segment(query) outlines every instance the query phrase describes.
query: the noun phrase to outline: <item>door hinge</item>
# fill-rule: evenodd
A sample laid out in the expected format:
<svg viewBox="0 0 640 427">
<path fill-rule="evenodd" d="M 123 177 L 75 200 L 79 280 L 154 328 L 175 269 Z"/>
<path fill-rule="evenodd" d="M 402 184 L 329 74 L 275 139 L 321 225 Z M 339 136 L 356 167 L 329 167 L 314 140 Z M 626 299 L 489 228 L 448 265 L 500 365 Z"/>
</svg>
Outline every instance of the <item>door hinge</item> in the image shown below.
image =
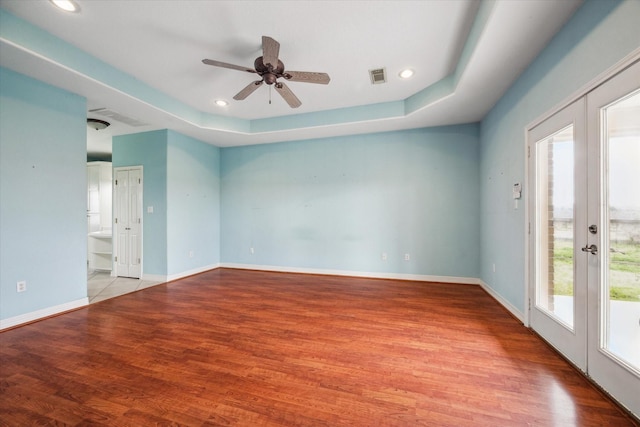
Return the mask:
<svg viewBox="0 0 640 427">
<path fill-rule="evenodd" d="M 527 157 L 530 158 L 530 153 L 531 149 L 530 151 L 531 146 L 529 146 L 531 145 L 527 146 Z"/>
<path fill-rule="evenodd" d="M 116 217 L 115 219 L 115 224 L 119 223 L 118 222 L 118 220 Z"/>
<path fill-rule="evenodd" d="M 118 181 L 116 178 L 115 183 L 116 187 L 118 185 Z"/>
<path fill-rule="evenodd" d="M 115 262 L 117 262 L 118 258 L 119 257 L 115 256 Z"/>
<path fill-rule="evenodd" d="M 531 298 L 529 298 L 528 301 L 528 308 L 530 312 L 531 309 Z"/>
<path fill-rule="evenodd" d="M 141 261 L 139 257 L 137 260 L 137 261 L 139 265 Z"/>
<path fill-rule="evenodd" d="M 141 219 L 139 217 L 138 219 L 138 223 L 141 223 Z"/>
<path fill-rule="evenodd" d="M 141 180 L 139 177 L 138 182 L 140 184 L 141 184 Z"/>
<path fill-rule="evenodd" d="M 531 224 L 529 221 L 528 226 L 528 234 L 531 234 Z"/>
</svg>

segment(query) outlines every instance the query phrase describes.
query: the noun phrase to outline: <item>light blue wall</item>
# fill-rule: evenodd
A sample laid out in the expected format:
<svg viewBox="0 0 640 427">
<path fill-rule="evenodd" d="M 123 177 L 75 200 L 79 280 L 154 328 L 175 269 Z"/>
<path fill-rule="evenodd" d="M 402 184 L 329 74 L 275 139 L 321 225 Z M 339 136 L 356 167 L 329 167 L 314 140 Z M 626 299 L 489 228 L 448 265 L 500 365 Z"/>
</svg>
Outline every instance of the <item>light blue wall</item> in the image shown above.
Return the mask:
<svg viewBox="0 0 640 427">
<path fill-rule="evenodd" d="M 187 272 L 218 264 L 220 260 L 220 149 L 173 131 L 161 130 L 113 137 L 113 167 L 142 165 L 144 174 L 143 201 L 143 274 L 169 276 Z M 146 211 L 149 206 L 153 206 L 153 214 Z M 193 250 L 193 258 L 188 255 Z"/>
<path fill-rule="evenodd" d="M 511 189 L 513 183 L 524 182 L 525 166 L 525 129 L 531 122 L 547 112 L 634 50 L 640 47 L 640 1 L 634 0 L 620 1 L 594 1 L 588 0 L 577 12 L 485 118 L 481 124 L 480 178 L 481 190 L 481 245 L 480 276 L 490 287 L 520 310 L 524 310 L 525 282 L 525 215 L 523 202 L 518 210 L 514 210 Z M 496 268 L 495 274 L 491 267 L 495 262 Z M 526 187 L 522 197 L 527 198 Z"/>
<path fill-rule="evenodd" d="M 143 274 L 167 276 L 167 130 L 156 131 L 113 137 L 112 142 L 112 167 L 143 166 Z M 153 213 L 147 213 L 147 206 L 153 206 Z"/>
<path fill-rule="evenodd" d="M 167 202 L 167 236 L 168 270 L 169 275 L 191 271 L 204 267 L 220 264 L 220 149 L 176 132 L 168 131 Z"/>
<path fill-rule="evenodd" d="M 86 99 L 0 67 L 0 320 L 86 298 L 87 261 L 86 176 Z M 23 280 L 27 281 L 27 292 L 16 293 L 16 283 Z"/>
<path fill-rule="evenodd" d="M 379 272 L 466 277 L 478 277 L 479 216 L 478 154 L 478 125 L 455 126 L 222 149 L 222 233 L 221 250 L 223 263 L 233 263 L 360 272 Z M 406 252 L 412 257 L 408 263 L 402 259 Z M 386 262 L 381 260 L 381 252 L 389 254 Z"/>
</svg>

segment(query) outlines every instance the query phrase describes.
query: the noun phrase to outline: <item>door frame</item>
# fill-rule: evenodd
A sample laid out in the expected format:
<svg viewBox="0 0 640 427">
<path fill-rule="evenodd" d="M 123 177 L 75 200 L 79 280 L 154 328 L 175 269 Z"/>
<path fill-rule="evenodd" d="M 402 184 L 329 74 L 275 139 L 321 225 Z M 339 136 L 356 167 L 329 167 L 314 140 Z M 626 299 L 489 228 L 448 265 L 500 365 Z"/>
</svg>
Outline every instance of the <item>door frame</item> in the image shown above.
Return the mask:
<svg viewBox="0 0 640 427">
<path fill-rule="evenodd" d="M 142 279 L 143 273 L 143 262 L 144 240 L 143 236 L 144 218 L 143 210 L 144 204 L 144 173 L 142 165 L 132 165 L 134 166 L 115 167 L 113 168 L 112 189 L 112 198 L 113 202 L 112 207 L 113 211 L 112 218 L 112 228 L 113 232 L 112 237 L 113 241 L 112 276 L 118 277 L 118 271 L 117 263 L 115 260 L 118 255 L 118 243 L 116 217 L 116 213 L 118 212 L 119 204 L 118 198 L 116 194 L 116 187 L 115 182 L 118 171 L 122 171 L 139 170 L 141 178 L 140 187 L 141 198 L 139 198 L 140 220 L 140 240 L 139 244 L 140 250 L 140 275 L 139 279 Z"/>
</svg>

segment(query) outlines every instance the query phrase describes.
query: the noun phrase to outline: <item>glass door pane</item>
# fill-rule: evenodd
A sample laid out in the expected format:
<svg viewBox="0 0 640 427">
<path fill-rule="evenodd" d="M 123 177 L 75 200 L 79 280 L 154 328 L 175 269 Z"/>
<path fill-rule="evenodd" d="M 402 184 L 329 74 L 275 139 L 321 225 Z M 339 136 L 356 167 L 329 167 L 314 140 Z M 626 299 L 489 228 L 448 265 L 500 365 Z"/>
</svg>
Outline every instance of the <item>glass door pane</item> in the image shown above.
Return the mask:
<svg viewBox="0 0 640 427">
<path fill-rule="evenodd" d="M 538 242 L 536 246 L 536 287 L 536 306 L 572 330 L 574 323 L 574 162 L 574 126 L 570 125 L 550 136 L 536 142 L 536 187 L 537 191 L 536 238 Z"/>
<path fill-rule="evenodd" d="M 601 314 L 602 318 L 601 347 L 609 352 L 627 366 L 640 372 L 640 174 L 640 91 L 637 91 L 601 110 L 603 155 L 605 164 L 604 189 L 604 218 L 603 273 L 601 289 Z"/>
</svg>

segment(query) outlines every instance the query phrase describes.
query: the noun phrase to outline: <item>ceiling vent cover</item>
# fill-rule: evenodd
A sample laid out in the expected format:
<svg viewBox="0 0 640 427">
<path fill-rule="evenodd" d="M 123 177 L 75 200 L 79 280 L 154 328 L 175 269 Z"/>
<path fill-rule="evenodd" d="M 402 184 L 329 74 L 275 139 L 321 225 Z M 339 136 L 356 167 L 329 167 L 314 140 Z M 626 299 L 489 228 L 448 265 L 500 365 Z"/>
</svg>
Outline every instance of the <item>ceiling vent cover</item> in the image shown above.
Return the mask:
<svg viewBox="0 0 640 427">
<path fill-rule="evenodd" d="M 375 69 L 369 70 L 369 72 L 372 84 L 381 84 L 386 82 L 386 73 L 384 68 L 378 68 L 380 69 Z"/>
</svg>

